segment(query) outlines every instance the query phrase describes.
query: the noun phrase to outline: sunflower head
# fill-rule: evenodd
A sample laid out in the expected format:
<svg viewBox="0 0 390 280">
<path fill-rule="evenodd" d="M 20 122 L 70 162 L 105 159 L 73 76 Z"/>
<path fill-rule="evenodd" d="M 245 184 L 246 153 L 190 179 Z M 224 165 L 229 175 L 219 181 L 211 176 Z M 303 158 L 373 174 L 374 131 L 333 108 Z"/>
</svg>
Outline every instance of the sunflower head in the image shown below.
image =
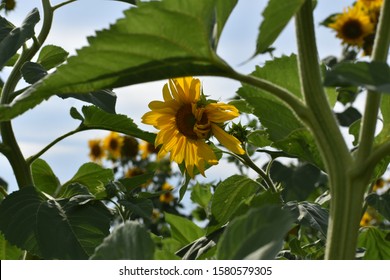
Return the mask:
<svg viewBox="0 0 390 280">
<path fill-rule="evenodd" d="M 90 159 L 95 162 L 100 162 L 105 155 L 104 150 L 102 146 L 102 141 L 99 139 L 88 140 L 88 145 L 90 150 L 89 155 Z"/>
<path fill-rule="evenodd" d="M 383 2 L 383 0 L 358 0 L 359 5 L 360 4 L 364 7 L 370 9 L 375 8 L 373 9 L 380 8 L 382 6 Z"/>
<path fill-rule="evenodd" d="M 115 132 L 111 132 L 103 141 L 103 147 L 108 153 L 109 154 L 109 158 L 113 160 L 117 160 L 121 156 L 121 152 L 123 144 L 123 138 L 119 134 Z"/>
<path fill-rule="evenodd" d="M 2 0 L 1 3 L 2 4 L 4 5 L 4 8 L 6 12 L 14 10 L 16 6 L 16 1 L 14 0 Z"/>
<path fill-rule="evenodd" d="M 165 182 L 162 186 L 162 191 L 165 191 L 165 193 L 161 194 L 159 198 L 160 202 L 168 204 L 174 200 L 174 197 L 172 193 L 170 192 L 174 189 L 173 188 L 170 184 L 166 183 Z"/>
<path fill-rule="evenodd" d="M 148 105 L 151 110 L 142 117 L 142 122 L 146 124 L 152 125 L 159 130 L 155 142 L 156 147 L 160 146 L 160 150 L 157 157 L 161 158 L 170 152 L 170 159 L 180 164 L 184 162 L 186 170 L 191 177 L 194 177 L 194 167 L 203 175 L 206 165 L 213 165 L 218 163 L 215 153 L 207 143 L 208 139 L 213 136 L 217 138 L 220 143 L 233 152 L 237 154 L 245 153 L 241 146 L 241 142 L 231 135 L 223 131 L 224 123 L 235 118 L 240 114 L 234 106 L 207 100 L 205 96 L 201 93 L 201 85 L 199 80 L 191 77 L 182 78 L 172 79 L 163 87 L 163 95 L 164 101 L 153 101 Z"/>
<path fill-rule="evenodd" d="M 350 7 L 341 14 L 336 15 L 333 22 L 328 25 L 328 26 L 336 31 L 336 36 L 341 39 L 344 43 L 349 45 L 361 47 L 363 46 L 365 37 L 375 32 L 374 31 L 375 27 L 371 20 L 369 15 L 365 12 L 361 5 L 357 3 L 354 7 Z"/>
<path fill-rule="evenodd" d="M 122 142 L 121 152 L 121 156 L 124 158 L 133 158 L 137 156 L 139 149 L 139 144 L 137 140 L 133 137 L 129 136 L 124 136 Z"/>
</svg>

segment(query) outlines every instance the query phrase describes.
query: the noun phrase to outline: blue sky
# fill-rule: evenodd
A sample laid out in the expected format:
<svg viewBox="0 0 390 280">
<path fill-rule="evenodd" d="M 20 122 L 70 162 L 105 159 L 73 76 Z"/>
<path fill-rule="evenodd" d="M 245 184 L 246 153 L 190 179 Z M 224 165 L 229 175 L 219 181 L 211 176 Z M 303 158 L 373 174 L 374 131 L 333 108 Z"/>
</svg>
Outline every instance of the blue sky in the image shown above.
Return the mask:
<svg viewBox="0 0 390 280">
<path fill-rule="evenodd" d="M 96 30 L 106 28 L 122 16 L 123 10 L 127 9 L 130 5 L 118 1 L 102 0 L 80 0 L 56 11 L 51 33 L 48 38 L 47 43 L 61 46 L 72 54 L 75 54 L 75 50 L 87 44 L 86 37 L 93 35 Z M 69 116 L 69 111 L 72 106 L 80 108 L 83 104 L 74 100 L 63 100 L 53 97 L 13 121 L 16 136 L 26 157 L 35 153 L 59 136 L 77 127 L 78 123 Z M 219 44 L 218 52 L 220 56 L 241 72 L 246 73 L 253 71 L 255 65 L 264 63 L 268 56 L 259 56 L 244 64 L 254 53 L 262 11 L 268 1 L 262 0 L 240 0 L 226 26 Z M 75 135 L 61 142 L 43 156 L 63 183 L 70 179 L 80 166 L 89 160 L 87 143 L 88 139 L 105 136 L 108 132 L 90 131 Z M 127 87 L 115 90 L 118 96 L 117 107 L 117 112 L 128 115 L 143 129 L 153 131 L 153 128 L 140 124 L 140 118 L 148 109 L 147 104 L 152 100 L 162 100 L 161 87 L 166 81 L 155 82 Z M 331 31 L 323 27 L 318 26 L 318 23 L 329 15 L 340 11 L 354 1 L 320 0 L 315 11 L 317 35 L 320 57 L 324 57 L 328 55 L 339 55 L 341 50 L 340 43 Z M 223 101 L 233 96 L 240 85 L 236 82 L 227 79 L 211 77 L 201 77 L 205 93 Z M 291 22 L 274 45 L 278 48 L 274 55 L 290 54 L 296 52 L 293 21 Z M 20 24 L 28 12 L 35 7 L 40 8 L 40 0 L 18 0 L 18 5 L 16 11 L 8 14 L 7 18 L 16 25 Z M 212 168 L 205 173 L 209 180 L 216 180 L 226 178 L 235 172 L 234 168 L 221 164 Z M 0 154 L 0 176 L 10 184 L 10 189 L 16 189 L 16 184 L 12 170 L 4 157 Z M 52 1 L 55 5 L 63 1 Z M 1 77 L 6 78 L 2 72 Z"/>
</svg>

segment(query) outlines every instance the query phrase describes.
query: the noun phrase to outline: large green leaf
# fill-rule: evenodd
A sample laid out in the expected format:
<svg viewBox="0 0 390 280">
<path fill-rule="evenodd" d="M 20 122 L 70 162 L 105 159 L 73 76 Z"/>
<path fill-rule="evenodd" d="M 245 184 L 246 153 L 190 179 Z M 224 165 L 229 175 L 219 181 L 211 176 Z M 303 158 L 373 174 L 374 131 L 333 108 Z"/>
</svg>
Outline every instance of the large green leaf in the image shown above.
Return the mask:
<svg viewBox="0 0 390 280">
<path fill-rule="evenodd" d="M 388 64 L 381 62 L 377 62 L 374 61 L 370 62 L 358 62 L 354 63 L 348 62 L 340 63 L 335 66 L 329 71 L 326 74 L 324 82 L 326 86 L 363 86 L 369 90 L 387 93 L 390 93 L 390 68 Z"/>
<path fill-rule="evenodd" d="M 77 93 L 86 93 L 102 89 L 112 88 L 180 76 L 193 75 L 222 75 L 229 71 L 225 63 L 215 55 L 215 44 L 226 20 L 236 0 L 188 0 L 184 1 L 170 0 L 141 2 L 136 8 L 131 8 L 125 12 L 125 17 L 119 20 L 107 30 L 97 32 L 96 36 L 88 38 L 89 46 L 78 51 L 76 57 L 69 58 L 66 64 L 59 67 L 56 72 L 27 90 L 9 106 L 0 107 L 0 120 L 10 119 L 33 107 L 54 94 Z"/>
<path fill-rule="evenodd" d="M 53 196 L 60 185 L 60 181 L 59 180 L 54 173 L 51 168 L 47 163 L 47 162 L 41 159 L 36 159 L 33 163 L 31 167 L 33 177 L 34 185 L 37 189 L 50 195 Z"/>
<path fill-rule="evenodd" d="M 374 227 L 367 227 L 359 234 L 358 241 L 358 246 L 367 249 L 363 258 L 366 260 L 390 260 L 390 232 L 381 230 Z"/>
<path fill-rule="evenodd" d="M 172 238 L 180 242 L 182 246 L 186 245 L 199 238 L 204 236 L 204 231 L 190 220 L 183 217 L 171 214 L 165 212 L 164 214 L 166 222 L 170 225 Z"/>
<path fill-rule="evenodd" d="M 211 202 L 211 212 L 217 224 L 221 226 L 228 222 L 232 217 L 240 206 L 240 205 L 244 203 L 248 203 L 249 199 L 260 189 L 260 185 L 256 182 L 252 180 L 245 176 L 233 175 L 220 183 L 217 187 Z"/>
<path fill-rule="evenodd" d="M 72 107 L 71 113 L 72 117 L 82 120 L 82 123 L 80 127 L 81 130 L 100 129 L 119 132 L 138 138 L 139 138 L 154 144 L 155 134 L 143 131 L 137 127 L 133 120 L 124 115 L 120 114 L 111 114 L 98 108 L 94 106 L 84 106 L 82 109 L 83 116 Z"/>
<path fill-rule="evenodd" d="M 41 257 L 45 259 L 86 259 L 92 254 L 96 246 L 100 244 L 105 236 L 109 234 L 110 220 L 110 213 L 104 205 L 98 201 L 94 201 L 86 202 L 81 199 L 65 199 L 55 200 L 46 196 L 33 187 L 26 187 L 18 191 L 12 193 L 0 204 L 0 229 L 6 238 L 10 243 Z"/>
<path fill-rule="evenodd" d="M 34 29 L 35 25 L 39 22 L 40 18 L 38 9 L 35 8 L 28 14 L 20 27 L 15 28 L 5 36 L 3 38 L 0 42 L 0 69 L 6 64 L 8 60 L 12 58 L 15 55 L 19 48 L 21 48 L 26 41 L 34 36 Z M 3 19 L 0 23 L 4 23 Z"/>
<path fill-rule="evenodd" d="M 281 210 L 279 206 L 268 205 L 264 207 L 250 210 L 248 213 L 235 219 L 228 225 L 217 246 L 217 259 L 274 259 L 282 247 L 284 238 L 286 234 L 290 229 L 294 220 L 291 214 L 286 210 Z"/>
<path fill-rule="evenodd" d="M 154 244 L 149 234 L 142 224 L 132 221 L 126 221 L 126 222 L 116 227 L 109 236 L 105 238 L 101 245 L 96 248 L 95 252 L 90 258 L 94 260 L 148 260 L 153 259 L 154 251 Z"/>
<path fill-rule="evenodd" d="M 244 84 L 238 91 L 238 94 L 248 102 L 254 109 L 254 113 L 259 119 L 261 123 L 265 128 L 274 147 L 282 150 L 288 154 L 293 156 L 297 156 L 322 168 L 322 163 L 313 136 L 286 104 L 273 95 L 263 90 Z M 255 71 L 252 75 L 269 81 L 279 86 L 288 90 L 298 98 L 302 98 L 296 55 L 286 56 L 269 61 L 262 67 L 257 67 Z"/>
<path fill-rule="evenodd" d="M 266 52 L 269 48 L 274 42 L 294 15 L 298 11 L 305 0 L 291 0 L 287 1 L 273 0 L 269 0 L 268 4 L 263 13 L 263 20 L 260 26 L 259 35 L 257 41 L 257 45 L 256 54 L 260 54 Z"/>
<path fill-rule="evenodd" d="M 105 168 L 95 163 L 90 162 L 82 165 L 73 177 L 63 185 L 63 190 L 65 190 L 67 186 L 77 183 L 87 187 L 90 193 L 98 198 L 102 198 L 106 196 L 105 193 L 105 185 L 114 179 L 114 175 L 112 169 Z"/>
</svg>

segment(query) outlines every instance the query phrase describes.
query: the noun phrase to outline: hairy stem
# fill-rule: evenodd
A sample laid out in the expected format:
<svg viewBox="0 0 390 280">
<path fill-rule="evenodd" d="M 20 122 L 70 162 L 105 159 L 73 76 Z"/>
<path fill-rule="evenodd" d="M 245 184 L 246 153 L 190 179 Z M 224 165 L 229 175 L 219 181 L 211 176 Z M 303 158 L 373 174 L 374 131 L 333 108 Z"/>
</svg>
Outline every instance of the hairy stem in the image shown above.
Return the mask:
<svg viewBox="0 0 390 280">
<path fill-rule="evenodd" d="M 296 19 L 296 29 L 298 48 L 298 56 L 300 75 L 304 97 L 313 118 L 307 123 L 314 135 L 325 164 L 326 170 L 329 176 L 331 197 L 331 206 L 326 248 L 326 259 L 354 259 L 358 225 L 362 206 L 365 182 L 360 182 L 352 181 L 349 169 L 353 160 L 328 101 L 322 84 L 322 80 L 317 51 L 314 28 L 312 1 L 307 0 L 297 14 Z"/>
<path fill-rule="evenodd" d="M 371 159 L 378 157 L 378 153 L 374 151 L 375 155 L 373 155 L 373 147 L 376 127 L 381 100 L 381 94 L 377 92 L 369 91 L 367 93 L 366 102 L 361 130 L 360 131 L 360 136 L 359 147 L 357 151 L 357 164 L 374 161 Z M 382 7 L 376 36 L 371 60 L 379 62 L 386 62 L 387 60 L 390 43 L 390 1 L 385 0 Z M 382 157 L 379 153 L 379 159 L 373 160 L 378 161 L 386 155 L 386 153 L 382 154 Z M 384 148 L 380 147 L 378 151 L 386 150 L 387 143 Z"/>
<path fill-rule="evenodd" d="M 22 53 L 13 68 L 3 88 L 1 95 L 0 104 L 9 104 L 15 96 L 14 93 L 17 85 L 21 78 L 21 69 L 24 63 L 31 60 L 37 52 L 47 37 L 50 30 L 53 17 L 53 12 L 49 0 L 42 0 L 44 15 L 44 19 L 42 28 L 37 40 L 35 40 L 30 49 L 23 49 Z M 11 122 L 10 121 L 0 122 L 0 129 L 3 145 L 8 148 L 4 152 L 4 154 L 7 158 L 14 172 L 19 188 L 33 185 L 32 177 L 29 165 L 24 158 L 18 143 L 15 137 Z"/>
</svg>

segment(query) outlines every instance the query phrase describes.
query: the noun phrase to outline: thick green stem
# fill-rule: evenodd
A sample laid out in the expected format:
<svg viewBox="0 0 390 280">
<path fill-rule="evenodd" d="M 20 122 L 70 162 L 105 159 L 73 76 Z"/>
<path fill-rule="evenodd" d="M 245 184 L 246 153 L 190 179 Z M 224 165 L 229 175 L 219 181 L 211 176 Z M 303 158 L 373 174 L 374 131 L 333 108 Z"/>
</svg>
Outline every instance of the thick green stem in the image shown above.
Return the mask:
<svg viewBox="0 0 390 280">
<path fill-rule="evenodd" d="M 296 28 L 298 48 L 298 57 L 300 74 L 305 100 L 313 118 L 307 123 L 314 135 L 321 153 L 330 182 L 331 202 L 330 216 L 326 248 L 326 259 L 353 259 L 355 252 L 358 224 L 362 207 L 363 195 L 363 188 L 359 186 L 365 184 L 351 180 L 349 168 L 350 168 L 353 160 L 327 99 L 324 88 L 323 88 L 315 37 L 313 16 L 312 1 L 307 0 L 303 5 L 296 17 Z"/>
<path fill-rule="evenodd" d="M 357 151 L 357 165 L 367 161 L 367 159 L 372 153 L 374 141 L 376 127 L 381 100 L 381 94 L 377 92 L 368 91 L 367 94 L 362 126 L 360 133 L 359 147 Z M 386 62 L 387 60 L 390 42 L 390 1 L 384 1 L 381 11 L 381 13 L 372 55 L 372 60 L 379 62 Z"/>
<path fill-rule="evenodd" d="M 11 72 L 3 88 L 1 95 L 0 104 L 9 104 L 15 96 L 13 94 L 17 85 L 21 78 L 21 69 L 24 63 L 31 60 L 45 40 L 50 30 L 53 17 L 53 12 L 49 0 L 42 0 L 44 15 L 44 19 L 42 28 L 37 41 L 36 39 L 30 49 L 24 49 L 22 53 Z M 14 172 L 19 188 L 27 186 L 31 186 L 33 182 L 29 164 L 25 160 L 14 134 L 11 122 L 9 121 L 0 123 L 0 131 L 3 142 L 3 146 L 5 146 L 4 154 L 7 158 Z"/>
</svg>

